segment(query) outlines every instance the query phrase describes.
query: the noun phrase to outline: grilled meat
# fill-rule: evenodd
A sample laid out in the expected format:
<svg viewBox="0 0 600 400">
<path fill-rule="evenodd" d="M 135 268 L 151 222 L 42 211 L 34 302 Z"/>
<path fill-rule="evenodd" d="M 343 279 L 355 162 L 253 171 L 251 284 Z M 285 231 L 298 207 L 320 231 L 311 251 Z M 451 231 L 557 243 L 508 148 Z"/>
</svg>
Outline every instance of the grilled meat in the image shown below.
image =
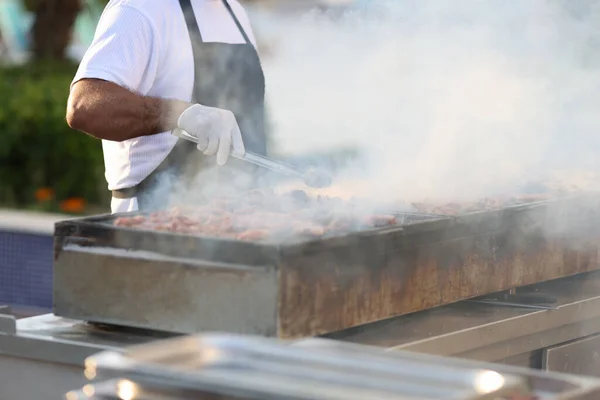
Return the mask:
<svg viewBox="0 0 600 400">
<path fill-rule="evenodd" d="M 145 216 L 120 217 L 115 220 L 114 225 L 129 228 L 173 232 L 185 234 L 232 238 L 247 241 L 257 241 L 273 238 L 299 237 L 310 238 L 322 237 L 328 233 L 342 233 L 354 230 L 378 227 L 393 226 L 398 223 L 393 215 L 372 215 L 362 212 L 354 204 L 345 202 L 341 199 L 324 196 L 310 197 L 303 191 L 295 191 L 278 196 L 271 191 L 252 191 L 244 196 L 236 198 L 215 198 L 202 205 L 191 207 L 175 207 L 169 210 L 155 212 Z"/>
</svg>

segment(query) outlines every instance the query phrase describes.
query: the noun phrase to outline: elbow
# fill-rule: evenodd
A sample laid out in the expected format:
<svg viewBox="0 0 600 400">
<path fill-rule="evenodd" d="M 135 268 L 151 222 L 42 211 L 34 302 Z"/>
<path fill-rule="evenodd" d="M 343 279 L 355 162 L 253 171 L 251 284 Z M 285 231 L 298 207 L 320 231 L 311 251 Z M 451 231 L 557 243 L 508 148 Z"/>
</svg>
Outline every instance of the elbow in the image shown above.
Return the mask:
<svg viewBox="0 0 600 400">
<path fill-rule="evenodd" d="M 70 103 L 67 107 L 66 117 L 66 121 L 69 127 L 75 130 L 83 130 L 83 122 L 85 119 L 80 109 L 76 107 L 71 104 Z"/>
<path fill-rule="evenodd" d="M 83 132 L 98 139 L 114 141 L 123 141 L 130 137 L 126 134 L 123 134 L 123 128 L 111 117 L 119 113 L 119 105 L 123 102 L 113 100 L 120 98 L 120 93 L 123 89 L 118 87 L 115 89 L 115 85 L 91 79 L 79 81 L 73 85 L 68 99 L 66 111 L 66 122 L 70 128 Z"/>
<path fill-rule="evenodd" d="M 83 93 L 76 87 L 69 97 L 66 112 L 66 122 L 71 129 L 82 132 L 98 139 L 106 139 L 104 130 L 101 124 L 98 124 L 98 121 L 102 121 L 104 111 L 101 106 L 95 102 Z"/>
<path fill-rule="evenodd" d="M 69 127 L 75 130 L 81 131 L 90 134 L 89 130 L 91 119 L 90 113 L 83 105 L 81 99 L 70 97 L 68 103 L 66 113 L 66 121 Z"/>
<path fill-rule="evenodd" d="M 66 113 L 66 122 L 71 129 L 82 132 L 97 139 L 116 141 L 121 141 L 125 139 L 113 136 L 113 131 L 107 129 L 105 125 L 99 121 L 106 121 L 106 114 L 100 105 L 89 104 L 83 99 L 75 97 L 70 97 L 68 101 Z"/>
</svg>

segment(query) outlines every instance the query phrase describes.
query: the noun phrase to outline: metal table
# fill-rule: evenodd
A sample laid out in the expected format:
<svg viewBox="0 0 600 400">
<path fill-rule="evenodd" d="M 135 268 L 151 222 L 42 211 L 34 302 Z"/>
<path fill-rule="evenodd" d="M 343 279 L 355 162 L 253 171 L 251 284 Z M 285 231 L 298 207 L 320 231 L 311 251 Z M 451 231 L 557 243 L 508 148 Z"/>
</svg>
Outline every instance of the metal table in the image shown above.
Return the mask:
<svg viewBox="0 0 600 400">
<path fill-rule="evenodd" d="M 595 272 L 535 285 L 536 291 L 556 296 L 556 310 L 538 310 L 461 302 L 331 334 L 326 337 L 348 342 L 378 346 L 393 350 L 405 350 L 521 366 L 548 369 L 554 371 L 600 376 L 596 362 L 598 343 L 595 335 L 600 332 L 600 272 Z M 118 350 L 131 345 L 145 343 L 171 336 L 159 332 L 97 326 L 48 314 L 15 321 L 13 317 L 0 315 L 0 385 L 11 399 L 60 398 L 66 391 L 84 386 L 83 362 L 86 357 L 104 350 Z"/>
<path fill-rule="evenodd" d="M 65 320 L 49 314 L 17 320 L 12 315 L 0 314 L 0 378 L 3 398 L 14 400 L 61 399 L 67 391 L 83 386 L 86 382 L 83 372 L 83 362 L 86 357 L 104 350 L 119 349 L 127 346 L 149 342 L 165 336 L 148 332 L 144 333 L 124 331 L 111 331 L 89 325 L 80 321 Z"/>
<path fill-rule="evenodd" d="M 335 333 L 326 336 L 338 340 L 382 347 L 394 350 L 404 350 L 536 368 L 549 369 L 557 372 L 576 373 L 600 376 L 600 371 L 594 361 L 598 356 L 596 350 L 599 343 L 595 336 L 600 332 L 600 273 L 594 272 L 534 285 L 534 291 L 556 298 L 555 310 L 534 310 L 526 308 L 498 306 L 468 302 L 462 302 Z M 577 352 L 580 360 L 571 360 L 560 353 Z"/>
</svg>

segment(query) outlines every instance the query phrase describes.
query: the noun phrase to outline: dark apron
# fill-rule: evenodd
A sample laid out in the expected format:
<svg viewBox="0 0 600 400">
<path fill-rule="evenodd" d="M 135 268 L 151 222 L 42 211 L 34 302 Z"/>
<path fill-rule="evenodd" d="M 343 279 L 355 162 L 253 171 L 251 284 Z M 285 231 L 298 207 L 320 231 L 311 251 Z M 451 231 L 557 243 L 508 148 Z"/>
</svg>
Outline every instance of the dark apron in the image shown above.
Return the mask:
<svg viewBox="0 0 600 400">
<path fill-rule="evenodd" d="M 257 52 L 231 8 L 227 0 L 222 1 L 245 40 L 244 44 L 208 43 L 203 41 L 197 21 L 190 0 L 179 0 L 184 15 L 192 46 L 194 62 L 194 82 L 192 102 L 231 111 L 235 115 L 242 134 L 246 150 L 265 155 L 267 151 L 265 129 L 265 108 L 264 104 L 265 88 L 264 75 Z M 112 191 L 113 197 L 123 199 L 137 197 L 139 210 L 144 211 L 163 208 L 167 205 L 175 184 L 189 183 L 199 172 L 209 168 L 213 171 L 210 178 L 212 182 L 231 178 L 232 174 L 242 172 L 251 174 L 255 171 L 253 167 L 231 158 L 225 166 L 215 168 L 216 162 L 215 157 L 206 157 L 197 148 L 196 144 L 180 138 L 166 158 L 151 174 L 135 187 Z"/>
</svg>

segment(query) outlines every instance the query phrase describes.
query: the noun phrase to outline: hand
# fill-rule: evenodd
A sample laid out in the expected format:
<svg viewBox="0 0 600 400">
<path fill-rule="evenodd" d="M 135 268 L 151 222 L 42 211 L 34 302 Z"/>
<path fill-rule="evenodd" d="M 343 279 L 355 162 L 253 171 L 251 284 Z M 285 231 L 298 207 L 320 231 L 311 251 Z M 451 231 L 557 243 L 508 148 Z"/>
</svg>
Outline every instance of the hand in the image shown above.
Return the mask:
<svg viewBox="0 0 600 400">
<path fill-rule="evenodd" d="M 178 128 L 183 130 L 198 140 L 198 149 L 206 155 L 217 155 L 217 164 L 222 165 L 226 163 L 231 152 L 242 157 L 245 153 L 245 149 L 239 127 L 234 114 L 230 111 L 211 107 L 207 107 L 199 104 L 194 104 L 185 110 L 178 119 Z"/>
</svg>

